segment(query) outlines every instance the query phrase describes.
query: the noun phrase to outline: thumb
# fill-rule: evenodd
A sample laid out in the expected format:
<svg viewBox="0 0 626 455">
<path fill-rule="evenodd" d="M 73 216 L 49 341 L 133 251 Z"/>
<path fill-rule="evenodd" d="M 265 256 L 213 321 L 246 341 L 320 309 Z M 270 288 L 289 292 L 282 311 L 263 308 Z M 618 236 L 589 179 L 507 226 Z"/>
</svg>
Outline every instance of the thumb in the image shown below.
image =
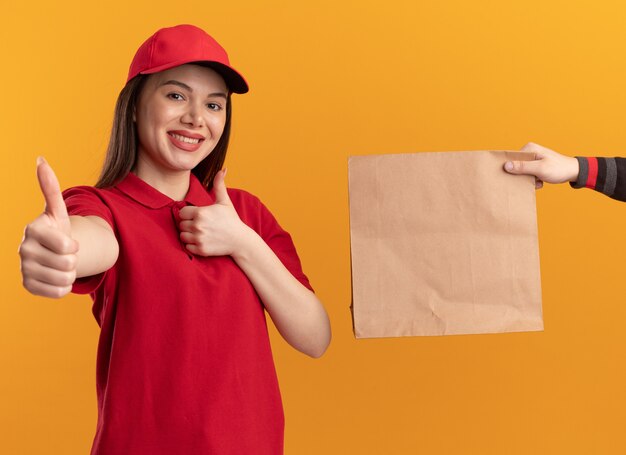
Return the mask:
<svg viewBox="0 0 626 455">
<path fill-rule="evenodd" d="M 539 171 L 540 160 L 535 160 L 531 161 L 508 161 L 504 164 L 504 168 L 508 173 L 515 174 L 532 175 L 536 176 Z"/>
<path fill-rule="evenodd" d="M 232 206 L 232 203 L 230 199 L 225 185 L 225 181 L 226 169 L 221 169 L 216 175 L 213 182 L 213 187 L 215 194 L 217 204 L 229 205 Z"/>
<path fill-rule="evenodd" d="M 45 213 L 56 222 L 58 227 L 66 234 L 70 234 L 71 230 L 69 218 L 66 206 L 62 196 L 58 180 L 52 169 L 43 157 L 37 157 L 37 176 L 39 184 L 45 200 Z"/>
</svg>

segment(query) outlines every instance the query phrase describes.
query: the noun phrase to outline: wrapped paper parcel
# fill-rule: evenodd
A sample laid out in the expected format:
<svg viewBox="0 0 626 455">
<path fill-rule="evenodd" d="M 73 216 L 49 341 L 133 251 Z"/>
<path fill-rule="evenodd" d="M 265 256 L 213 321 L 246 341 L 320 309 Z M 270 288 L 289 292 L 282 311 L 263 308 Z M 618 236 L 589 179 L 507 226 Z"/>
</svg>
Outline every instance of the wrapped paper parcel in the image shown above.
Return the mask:
<svg viewBox="0 0 626 455">
<path fill-rule="evenodd" d="M 543 331 L 534 177 L 510 175 L 503 170 L 504 161 L 534 159 L 531 153 L 500 151 L 478 151 L 474 152 L 439 152 L 354 156 L 349 158 L 349 189 L 354 331 L 357 338 L 467 334 L 530 331 Z"/>
</svg>

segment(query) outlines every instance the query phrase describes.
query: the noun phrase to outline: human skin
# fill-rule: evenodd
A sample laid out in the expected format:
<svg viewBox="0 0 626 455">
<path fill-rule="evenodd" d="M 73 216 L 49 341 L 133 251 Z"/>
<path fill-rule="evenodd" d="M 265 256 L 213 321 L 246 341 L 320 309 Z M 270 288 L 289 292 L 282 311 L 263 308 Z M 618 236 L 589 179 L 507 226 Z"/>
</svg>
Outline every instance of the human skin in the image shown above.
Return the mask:
<svg viewBox="0 0 626 455">
<path fill-rule="evenodd" d="M 211 152 L 219 140 L 225 125 L 226 85 L 221 77 L 211 69 L 195 65 L 183 65 L 150 76 L 139 97 L 135 117 L 139 139 L 137 166 L 132 170 L 138 177 L 174 200 L 183 200 L 188 191 L 191 170 Z M 298 350 L 312 357 L 320 357 L 329 346 L 331 335 L 329 319 L 323 306 L 316 296 L 292 275 L 258 234 L 241 221 L 228 196 L 224 180 L 225 172 L 220 170 L 214 180 L 216 203 L 205 207 L 186 207 L 181 210 L 181 239 L 191 253 L 205 256 L 230 255 L 249 278 L 278 330 L 288 343 Z M 48 164 L 41 159 L 36 170 L 46 205 L 44 213 L 27 226 L 20 251 L 24 287 L 34 294 L 57 298 L 69 293 L 75 277 L 90 276 L 108 270 L 117 260 L 119 246 L 109 223 L 98 217 L 68 216 L 56 177 Z"/>
<path fill-rule="evenodd" d="M 23 239 L 18 251 L 21 259 L 21 269 L 24 287 L 32 294 L 54 298 L 59 298 L 69 293 L 76 278 L 97 274 L 111 267 L 117 259 L 119 249 L 117 241 L 108 223 L 99 217 L 91 216 L 81 217 L 68 215 L 56 176 L 46 161 L 40 156 L 37 161 L 37 177 L 45 203 L 45 208 L 43 213 L 26 226 Z"/>
<path fill-rule="evenodd" d="M 532 175 L 536 177 L 536 187 L 541 188 L 544 182 L 553 183 L 575 182 L 579 174 L 579 166 L 577 158 L 562 155 L 550 149 L 534 143 L 527 143 L 521 150 L 521 151 L 535 154 L 535 160 L 527 161 L 507 161 L 504 165 L 504 169 L 511 174 Z"/>
</svg>

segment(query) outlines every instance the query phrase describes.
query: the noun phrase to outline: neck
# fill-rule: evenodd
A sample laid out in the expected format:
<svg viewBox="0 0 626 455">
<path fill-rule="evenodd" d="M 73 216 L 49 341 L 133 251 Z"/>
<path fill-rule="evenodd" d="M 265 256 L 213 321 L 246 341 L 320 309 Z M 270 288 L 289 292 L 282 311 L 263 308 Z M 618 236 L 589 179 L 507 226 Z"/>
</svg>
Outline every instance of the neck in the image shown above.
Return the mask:
<svg viewBox="0 0 626 455">
<path fill-rule="evenodd" d="M 191 170 L 177 171 L 168 173 L 158 172 L 153 168 L 139 161 L 136 166 L 132 171 L 139 178 L 160 192 L 174 200 L 179 201 L 183 200 L 187 194 L 189 189 L 190 175 Z"/>
</svg>

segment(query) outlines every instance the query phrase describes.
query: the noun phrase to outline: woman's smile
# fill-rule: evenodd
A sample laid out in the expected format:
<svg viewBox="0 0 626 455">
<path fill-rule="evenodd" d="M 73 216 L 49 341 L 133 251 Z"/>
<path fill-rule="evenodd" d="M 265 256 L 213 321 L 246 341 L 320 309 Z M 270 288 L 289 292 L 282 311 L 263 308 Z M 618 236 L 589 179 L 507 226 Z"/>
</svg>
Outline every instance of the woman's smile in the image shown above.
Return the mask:
<svg viewBox="0 0 626 455">
<path fill-rule="evenodd" d="M 194 151 L 198 150 L 205 138 L 201 135 L 187 132 L 183 131 L 169 131 L 167 134 L 173 144 L 177 147 L 183 150 L 188 151 Z"/>
</svg>

